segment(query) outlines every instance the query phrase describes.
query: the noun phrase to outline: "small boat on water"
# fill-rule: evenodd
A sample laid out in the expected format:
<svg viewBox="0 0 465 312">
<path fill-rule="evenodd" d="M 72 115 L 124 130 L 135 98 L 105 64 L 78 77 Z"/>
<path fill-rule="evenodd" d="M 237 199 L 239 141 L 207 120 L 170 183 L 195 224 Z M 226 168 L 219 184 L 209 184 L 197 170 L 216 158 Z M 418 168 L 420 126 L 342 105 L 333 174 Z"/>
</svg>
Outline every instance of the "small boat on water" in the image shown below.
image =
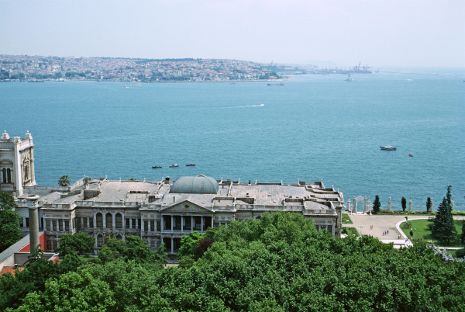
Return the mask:
<svg viewBox="0 0 465 312">
<path fill-rule="evenodd" d="M 193 163 L 189 163 L 184 166 L 189 167 L 194 167 L 197 165 Z"/>
<path fill-rule="evenodd" d="M 151 169 L 161 169 L 162 167 L 163 166 L 156 165 L 151 167 L 153 168 Z"/>
<path fill-rule="evenodd" d="M 354 80 L 353 79 L 350 73 L 349 73 L 346 78 L 345 80 L 346 82 L 350 82 Z"/>
<path fill-rule="evenodd" d="M 380 146 L 380 150 L 385 151 L 395 151 L 398 149 L 394 146 L 390 145 L 386 145 L 384 146 Z"/>
<path fill-rule="evenodd" d="M 412 153 L 409 153 L 408 156 L 410 157 L 414 157 Z"/>
<path fill-rule="evenodd" d="M 168 167 L 171 168 L 176 168 L 180 166 L 176 163 L 173 164 Z"/>
</svg>

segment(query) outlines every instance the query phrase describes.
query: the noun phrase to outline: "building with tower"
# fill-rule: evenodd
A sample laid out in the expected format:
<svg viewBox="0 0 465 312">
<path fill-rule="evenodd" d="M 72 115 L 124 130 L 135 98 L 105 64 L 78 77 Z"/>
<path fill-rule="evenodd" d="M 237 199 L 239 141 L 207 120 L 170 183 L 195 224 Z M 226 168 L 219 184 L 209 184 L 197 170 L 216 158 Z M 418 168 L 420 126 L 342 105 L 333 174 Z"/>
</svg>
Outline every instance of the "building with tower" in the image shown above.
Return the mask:
<svg viewBox="0 0 465 312">
<path fill-rule="evenodd" d="M 5 130 L 1 135 L 0 142 L 0 191 L 8 192 L 12 192 L 17 196 L 23 195 L 25 186 L 36 186 L 34 164 L 34 147 L 32 135 L 28 130 L 23 138 L 16 136 L 11 138 Z"/>
</svg>

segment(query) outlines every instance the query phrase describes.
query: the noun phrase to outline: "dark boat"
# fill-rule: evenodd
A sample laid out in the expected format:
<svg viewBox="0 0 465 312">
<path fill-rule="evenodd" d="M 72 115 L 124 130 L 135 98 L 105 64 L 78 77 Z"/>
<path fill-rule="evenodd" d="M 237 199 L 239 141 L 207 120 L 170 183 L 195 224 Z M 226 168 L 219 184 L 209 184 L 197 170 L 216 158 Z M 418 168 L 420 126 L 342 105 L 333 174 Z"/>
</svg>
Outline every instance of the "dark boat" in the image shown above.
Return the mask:
<svg viewBox="0 0 465 312">
<path fill-rule="evenodd" d="M 190 164 L 186 164 L 186 167 L 194 167 L 197 165 L 193 163 L 188 163 Z"/>
<path fill-rule="evenodd" d="M 155 165 L 157 166 L 152 166 L 152 169 L 160 169 L 163 167 L 161 166 Z"/>
<path fill-rule="evenodd" d="M 398 149 L 395 146 L 387 145 L 383 146 L 380 146 L 380 150 L 387 151 L 395 151 Z"/>
<path fill-rule="evenodd" d="M 409 153 L 408 156 L 410 157 L 414 157 L 412 153 Z"/>
<path fill-rule="evenodd" d="M 176 168 L 180 166 L 176 163 L 173 164 L 168 167 L 171 168 Z"/>
</svg>

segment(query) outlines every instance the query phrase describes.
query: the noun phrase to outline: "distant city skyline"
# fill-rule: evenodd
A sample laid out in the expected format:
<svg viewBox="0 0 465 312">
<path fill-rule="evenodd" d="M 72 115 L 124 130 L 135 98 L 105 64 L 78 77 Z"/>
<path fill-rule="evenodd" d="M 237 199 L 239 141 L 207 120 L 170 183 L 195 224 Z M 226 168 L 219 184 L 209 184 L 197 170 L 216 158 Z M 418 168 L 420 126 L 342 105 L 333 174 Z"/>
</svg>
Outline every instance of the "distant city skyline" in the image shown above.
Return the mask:
<svg viewBox="0 0 465 312">
<path fill-rule="evenodd" d="M 54 1 L 0 0 L 0 10 L 4 13 L 0 22 L 0 54 L 89 57 L 96 56 L 143 58 L 206 58 L 247 60 L 265 63 L 306 64 L 345 66 L 361 63 L 373 66 L 426 67 L 465 67 L 465 0 L 435 1 L 411 0 L 376 1 L 356 0 L 345 1 L 253 0 L 209 0 L 137 1 L 137 5 L 130 1 L 89 1 Z"/>
</svg>

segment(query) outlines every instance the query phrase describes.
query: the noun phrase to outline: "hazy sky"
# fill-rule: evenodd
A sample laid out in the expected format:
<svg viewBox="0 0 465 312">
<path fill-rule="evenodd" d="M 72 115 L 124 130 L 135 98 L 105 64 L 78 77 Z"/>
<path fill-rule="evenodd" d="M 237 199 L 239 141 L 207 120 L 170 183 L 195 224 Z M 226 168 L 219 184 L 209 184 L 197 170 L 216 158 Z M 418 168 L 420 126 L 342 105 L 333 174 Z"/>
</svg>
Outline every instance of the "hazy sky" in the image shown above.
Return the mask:
<svg viewBox="0 0 465 312">
<path fill-rule="evenodd" d="M 0 0 L 0 53 L 71 56 L 118 56 L 164 58 L 168 57 L 231 58 L 266 62 L 303 63 L 328 62 L 341 65 L 348 65 L 360 62 L 375 66 L 428 66 L 465 67 L 465 0 L 302 0 L 132 0 Z"/>
</svg>

